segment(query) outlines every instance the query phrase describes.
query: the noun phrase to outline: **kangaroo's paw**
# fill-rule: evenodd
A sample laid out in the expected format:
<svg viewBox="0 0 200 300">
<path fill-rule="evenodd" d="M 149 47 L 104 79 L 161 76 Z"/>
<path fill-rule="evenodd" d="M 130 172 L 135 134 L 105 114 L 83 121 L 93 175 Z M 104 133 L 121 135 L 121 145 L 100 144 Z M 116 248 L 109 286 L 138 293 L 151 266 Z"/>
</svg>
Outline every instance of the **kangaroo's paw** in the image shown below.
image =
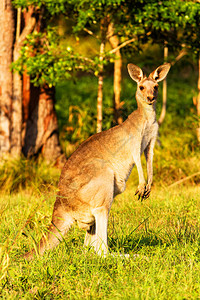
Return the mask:
<svg viewBox="0 0 200 300">
<path fill-rule="evenodd" d="M 143 197 L 145 199 L 149 198 L 151 190 L 151 187 L 148 183 L 145 188 L 145 191 Z"/>
<path fill-rule="evenodd" d="M 140 200 L 143 201 L 143 199 L 147 199 L 150 195 L 151 189 L 150 185 L 142 184 L 143 185 L 139 185 L 135 193 L 135 195 L 138 195 L 138 200 L 142 199 Z"/>
<path fill-rule="evenodd" d="M 146 184 L 145 183 L 143 184 L 139 184 L 137 189 L 135 193 L 135 195 L 138 195 L 138 199 L 139 201 L 141 197 L 141 200 L 143 200 L 143 196 L 144 198 Z"/>
</svg>

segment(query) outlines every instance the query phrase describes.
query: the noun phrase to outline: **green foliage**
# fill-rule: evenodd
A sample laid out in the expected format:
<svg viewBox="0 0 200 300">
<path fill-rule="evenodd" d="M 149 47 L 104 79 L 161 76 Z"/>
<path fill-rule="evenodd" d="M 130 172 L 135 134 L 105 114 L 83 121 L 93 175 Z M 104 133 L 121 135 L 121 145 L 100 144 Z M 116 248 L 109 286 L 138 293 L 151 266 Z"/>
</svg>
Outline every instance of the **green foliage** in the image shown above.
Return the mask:
<svg viewBox="0 0 200 300">
<path fill-rule="evenodd" d="M 113 0 L 106 1 L 102 0 L 85 1 L 69 0 L 50 1 L 44 0 L 15 0 L 14 3 L 17 7 L 21 6 L 26 7 L 34 5 L 36 14 L 41 15 L 48 25 L 43 33 L 34 33 L 28 36 L 27 40 L 21 51 L 21 58 L 12 66 L 15 70 L 23 72 L 25 66 L 35 85 L 42 85 L 47 84 L 51 87 L 64 80 L 76 75 L 76 71 L 88 71 L 98 75 L 102 62 L 105 66 L 115 59 L 114 55 L 107 51 L 104 53 L 103 62 L 99 58 L 98 50 L 97 49 L 95 55 L 84 57 L 83 53 L 73 49 L 71 45 L 62 46 L 61 39 L 65 38 L 58 35 L 58 28 L 54 19 L 58 16 L 63 16 L 69 21 L 68 26 L 70 26 L 69 32 L 75 39 L 88 33 L 100 43 L 104 40 L 103 33 L 106 33 L 109 22 L 113 23 L 116 33 L 122 42 L 130 38 L 136 37 L 134 47 L 141 48 L 143 43 L 149 40 L 163 44 L 165 40 L 171 48 L 181 48 L 183 43 L 196 54 L 200 51 L 199 47 L 200 9 L 200 3 L 192 1 L 147 1 L 139 0 L 135 1 Z"/>
<path fill-rule="evenodd" d="M 47 32 L 43 33 L 34 33 L 28 36 L 21 50 L 21 55 L 17 62 L 12 65 L 14 69 L 22 74 L 25 68 L 27 72 L 31 77 L 31 81 L 36 85 L 42 86 L 48 83 L 50 87 L 54 86 L 60 82 L 60 81 L 68 79 L 73 76 L 76 70 L 87 71 L 93 69 L 98 69 L 98 67 L 95 68 L 95 62 L 98 66 L 98 59 L 94 62 L 91 60 L 83 57 L 77 53 L 74 53 L 70 46 L 62 46 L 58 47 L 60 41 L 60 37 L 58 36 L 56 31 L 52 28 L 47 28 Z"/>
<path fill-rule="evenodd" d="M 18 8 L 21 7 L 24 9 L 28 8 L 30 6 L 37 7 L 35 8 L 40 9 L 45 8 L 46 10 L 46 14 L 47 16 L 51 16 L 66 12 L 66 8 L 68 9 L 71 1 L 65 0 L 24 0 L 14 0 L 12 1 L 14 5 L 14 6 Z"/>
<path fill-rule="evenodd" d="M 117 9 L 119 10 L 121 1 L 112 0 L 107 2 L 103 1 L 93 1 L 92 3 L 88 1 L 64 1 L 62 0 L 57 3 L 56 1 L 31 1 L 15 0 L 14 3 L 17 7 L 21 6 L 26 7 L 34 5 L 36 14 L 42 16 L 47 21 L 48 25 L 44 32 L 38 33 L 34 32 L 28 36 L 26 41 L 21 50 L 21 56 L 17 62 L 13 64 L 13 70 L 23 73 L 25 67 L 33 83 L 40 86 L 47 84 L 51 87 L 56 85 L 59 82 L 75 75 L 75 71 L 89 71 L 93 73 L 97 76 L 102 64 L 107 65 L 111 59 L 113 61 L 113 54 L 105 53 L 103 61 L 100 58 L 98 53 L 92 57 L 85 57 L 80 53 L 72 49 L 71 45 L 62 47 L 61 36 L 58 35 L 58 26 L 55 25 L 55 14 L 59 14 L 64 15 L 67 20 L 71 20 L 71 33 L 75 38 L 79 33 L 80 35 L 84 32 L 85 27 L 91 29 L 91 25 L 95 26 L 94 31 L 99 33 L 101 25 L 101 20 L 106 17 L 106 18 Z M 102 37 L 98 37 L 98 41 L 101 42 Z M 51 26 L 53 22 L 55 26 Z"/>
<path fill-rule="evenodd" d="M 197 55 L 200 50 L 200 46 L 198 37 L 200 32 L 200 5 L 199 1 L 187 1 L 178 0 L 174 1 L 147 1 L 144 5 L 138 12 L 136 16 L 136 20 L 141 23 L 142 23 L 147 32 L 149 32 L 149 37 L 151 37 L 154 41 L 163 43 L 164 41 L 169 43 L 167 44 L 173 48 L 185 46 L 189 48 Z"/>
</svg>

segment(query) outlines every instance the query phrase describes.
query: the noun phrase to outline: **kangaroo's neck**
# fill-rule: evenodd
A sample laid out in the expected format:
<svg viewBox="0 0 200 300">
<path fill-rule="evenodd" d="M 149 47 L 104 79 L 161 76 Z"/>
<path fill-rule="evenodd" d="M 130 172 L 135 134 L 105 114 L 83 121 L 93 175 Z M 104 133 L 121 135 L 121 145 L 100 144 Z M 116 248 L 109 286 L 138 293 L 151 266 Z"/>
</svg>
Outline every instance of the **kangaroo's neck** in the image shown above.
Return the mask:
<svg viewBox="0 0 200 300">
<path fill-rule="evenodd" d="M 137 100 L 138 104 L 138 108 L 129 115 L 127 119 L 123 124 L 124 127 L 126 128 L 127 132 L 133 132 L 135 135 L 135 131 L 137 128 L 137 132 L 143 132 L 143 131 L 147 124 L 152 124 L 156 122 L 156 114 L 155 103 L 154 103 L 151 105 L 143 105 L 139 102 Z"/>
<path fill-rule="evenodd" d="M 137 101 L 137 103 L 138 107 L 136 111 L 139 116 L 143 119 L 149 121 L 155 121 L 156 119 L 156 107 L 154 102 L 152 105 L 144 104 L 139 101 Z"/>
</svg>

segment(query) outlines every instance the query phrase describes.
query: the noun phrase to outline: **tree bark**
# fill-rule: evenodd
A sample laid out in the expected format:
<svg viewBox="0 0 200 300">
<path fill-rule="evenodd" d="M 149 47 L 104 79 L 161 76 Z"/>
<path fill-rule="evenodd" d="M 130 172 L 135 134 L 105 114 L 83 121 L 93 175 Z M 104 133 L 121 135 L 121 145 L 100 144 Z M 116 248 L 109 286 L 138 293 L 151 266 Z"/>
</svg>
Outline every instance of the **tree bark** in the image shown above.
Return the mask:
<svg viewBox="0 0 200 300">
<path fill-rule="evenodd" d="M 103 97 L 103 65 L 101 65 L 98 77 L 98 86 L 97 103 L 97 133 L 101 132 L 102 130 L 102 115 Z M 105 45 L 104 43 L 101 43 L 100 50 L 100 61 L 104 60 L 103 59 L 103 57 L 102 53 L 104 53 L 104 49 Z"/>
<path fill-rule="evenodd" d="M 98 84 L 97 104 L 97 133 L 98 133 L 102 131 L 102 115 L 103 97 L 103 63 L 105 47 L 106 37 L 107 29 L 108 27 L 107 18 L 104 18 L 101 22 L 101 27 L 100 25 L 101 33 L 101 40 L 99 56 L 100 63 L 99 65 Z"/>
<path fill-rule="evenodd" d="M 115 36 L 114 34 L 114 30 L 113 25 L 114 24 L 110 23 L 108 29 L 109 41 L 111 45 L 112 49 L 117 49 L 115 53 L 116 53 L 116 58 L 114 62 L 114 95 L 113 99 L 114 113 L 114 117 L 115 123 L 120 124 L 123 122 L 120 109 L 121 109 L 122 105 L 122 103 L 120 103 L 121 87 L 121 82 L 122 74 L 121 76 L 122 63 L 122 59 L 120 49 L 116 48 L 119 46 L 119 39 L 116 34 Z"/>
<path fill-rule="evenodd" d="M 199 53 L 198 64 L 198 75 L 199 73 L 198 78 L 198 93 L 196 103 L 197 115 L 199 119 L 198 122 L 198 126 L 196 130 L 197 134 L 197 139 L 199 143 L 200 141 L 200 55 Z"/>
<path fill-rule="evenodd" d="M 102 41 L 100 47 L 100 57 L 99 55 L 100 63 L 101 63 L 99 68 L 100 68 L 98 76 L 98 86 L 97 103 L 97 133 L 101 132 L 102 130 L 102 115 L 103 97 L 103 63 L 102 65 L 103 60 L 105 45 L 105 41 Z"/>
<path fill-rule="evenodd" d="M 21 153 L 22 146 L 21 141 L 22 119 L 22 83 L 21 76 L 16 72 L 14 72 L 13 77 L 13 91 L 12 112 L 11 133 L 11 155 L 14 157 L 19 157 Z M 13 54 L 13 61 L 15 62 L 19 58 L 20 52 L 20 46 L 18 42 L 20 34 L 21 16 L 21 9 L 17 9 L 17 21 L 16 36 Z"/>
<path fill-rule="evenodd" d="M 166 113 L 167 101 L 167 80 L 166 77 L 163 81 L 163 93 L 162 108 L 160 116 L 158 120 L 159 127 L 162 124 L 165 118 Z M 165 42 L 164 51 L 164 61 L 167 61 L 168 55 L 168 47 L 166 43 Z"/>
<path fill-rule="evenodd" d="M 22 78 L 16 71 L 13 76 L 13 92 L 12 113 L 12 117 L 11 140 L 11 154 L 16 157 L 20 156 L 22 149 Z M 36 19 L 34 15 L 34 8 L 31 7 L 23 13 L 24 23 L 24 27 L 21 31 L 21 9 L 17 9 L 17 17 L 16 36 L 13 55 L 13 61 L 15 62 L 19 59 L 20 55 L 20 50 L 24 41 L 28 34 L 32 32 L 34 28 L 36 23 Z"/>
<path fill-rule="evenodd" d="M 25 139 L 27 124 L 29 117 L 29 112 L 30 94 L 31 89 L 30 78 L 28 74 L 27 74 L 26 70 L 25 70 L 22 77 L 22 114 L 22 149 L 24 149 L 25 145 Z"/>
<path fill-rule="evenodd" d="M 26 121 L 23 148 L 23 152 L 28 158 L 34 156 L 38 156 L 41 152 L 45 159 L 49 162 L 55 162 L 62 154 L 58 136 L 58 125 L 57 118 L 54 107 L 55 92 L 53 87 L 51 90 L 48 86 L 44 88 L 40 88 L 34 87 L 31 83 L 30 90 L 30 97 L 28 100 L 28 92 L 27 95 L 26 102 L 23 102 L 24 112 L 24 119 L 27 118 L 27 110 L 29 111 L 28 120 Z"/>
<path fill-rule="evenodd" d="M 12 62 L 12 56 L 14 25 L 14 19 L 12 5 L 11 0 L 1 1 L 0 6 L 0 156 L 10 151 L 10 123 L 11 115 L 12 93 L 12 73 L 10 69 L 10 65 Z"/>
<path fill-rule="evenodd" d="M 22 148 L 24 155 L 28 157 L 37 156 L 41 153 L 44 158 L 49 162 L 55 162 L 60 157 L 62 153 L 59 141 L 58 124 L 54 106 L 55 98 L 55 92 L 54 88 L 49 88 L 48 86 L 42 87 L 34 87 L 32 83 L 30 82 L 30 78 L 26 72 L 24 72 L 23 77 L 23 98 L 22 105 L 23 109 L 22 142 Z M 40 18 L 39 22 L 36 24 L 33 19 L 33 12 L 30 8 L 24 15 L 25 24 L 25 28 L 32 28 L 32 26 L 36 27 L 37 32 L 38 31 L 42 30 L 44 24 L 42 24 L 42 18 Z"/>
<path fill-rule="evenodd" d="M 58 129 L 58 125 L 57 118 L 54 105 L 55 101 L 55 88 L 46 87 L 40 89 L 39 105 L 38 116 L 38 126 L 39 130 L 36 142 L 36 147 L 38 150 L 41 148 L 42 155 L 46 160 L 50 162 L 55 161 L 59 158 L 62 153 L 61 148 L 59 142 Z"/>
<path fill-rule="evenodd" d="M 61 155 L 61 149 L 58 136 L 58 124 L 54 106 L 54 89 L 50 89 L 49 87 L 37 88 L 30 83 L 30 77 L 24 72 L 22 85 L 22 79 L 18 73 L 11 74 L 10 64 L 18 59 L 20 55 L 20 50 L 23 43 L 26 38 L 37 26 L 37 30 L 41 30 L 41 14 L 38 22 L 36 24 L 36 13 L 33 7 L 29 7 L 29 9 L 23 13 L 23 22 L 21 22 L 21 12 L 18 8 L 16 27 L 16 35 L 14 47 L 13 48 L 14 38 L 14 16 L 12 8 L 11 0 L 3 0 L 0 5 L 0 109 L 0 155 L 4 153 L 11 152 L 12 156 L 19 156 L 22 150 L 25 155 L 29 157 L 37 155 L 41 152 L 48 161 L 55 162 L 57 158 Z M 20 27 L 21 23 L 25 26 L 21 29 Z"/>
</svg>

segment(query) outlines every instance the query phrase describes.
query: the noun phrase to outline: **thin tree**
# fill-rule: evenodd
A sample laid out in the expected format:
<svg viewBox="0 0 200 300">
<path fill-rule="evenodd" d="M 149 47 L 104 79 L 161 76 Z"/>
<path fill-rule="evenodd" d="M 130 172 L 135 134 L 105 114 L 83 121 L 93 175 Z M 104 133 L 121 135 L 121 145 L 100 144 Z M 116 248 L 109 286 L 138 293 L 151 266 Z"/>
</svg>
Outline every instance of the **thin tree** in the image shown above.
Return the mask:
<svg viewBox="0 0 200 300">
<path fill-rule="evenodd" d="M 165 118 L 167 105 L 167 79 L 166 77 L 163 81 L 163 86 L 162 103 L 162 107 L 160 116 L 158 120 L 159 127 L 162 124 Z M 164 61 L 167 62 L 168 56 L 168 49 L 167 42 L 165 42 L 164 45 Z"/>
<path fill-rule="evenodd" d="M 102 121 L 103 115 L 102 117 L 103 97 L 103 72 L 104 70 L 103 65 L 105 50 L 106 38 L 108 27 L 108 18 L 106 17 L 101 20 L 100 32 L 101 34 L 101 40 L 99 52 L 99 64 L 98 81 L 98 85 L 97 104 L 97 133 L 102 131 Z"/>
<path fill-rule="evenodd" d="M 10 149 L 10 129 L 12 98 L 12 73 L 10 69 L 10 65 L 12 62 L 12 52 L 14 36 L 13 37 L 14 31 L 14 17 L 12 5 L 11 0 L 1 1 L 0 4 L 0 155 L 7 153 L 9 153 Z"/>
<path fill-rule="evenodd" d="M 14 72 L 13 77 L 13 93 L 12 110 L 12 114 L 11 137 L 11 155 L 16 157 L 20 156 L 22 149 L 22 78 L 18 72 Z M 13 55 L 13 62 L 15 62 L 19 59 L 20 53 L 21 48 L 28 34 L 32 32 L 34 28 L 36 23 L 36 19 L 34 14 L 34 10 L 35 9 L 31 8 L 25 13 L 29 15 L 29 21 L 25 23 L 23 30 L 21 30 L 21 8 L 18 8 L 17 11 L 16 34 Z"/>
<path fill-rule="evenodd" d="M 120 101 L 121 89 L 122 69 L 122 56 L 120 50 L 118 47 L 120 43 L 118 36 L 114 33 L 114 24 L 112 23 L 110 23 L 108 29 L 108 38 L 111 45 L 112 49 L 117 49 L 115 55 L 116 53 L 116 57 L 114 61 L 114 84 L 113 82 L 114 88 L 114 95 L 113 99 L 114 113 L 114 119 L 116 124 L 121 124 L 123 121 L 120 111 L 122 107 L 122 103 Z"/>
<path fill-rule="evenodd" d="M 198 60 L 198 83 L 197 85 L 198 93 L 197 97 L 194 97 L 193 100 L 195 107 L 196 105 L 197 114 L 197 118 L 198 118 L 196 131 L 197 135 L 197 139 L 199 143 L 200 141 L 200 55 L 199 53 Z"/>
</svg>

